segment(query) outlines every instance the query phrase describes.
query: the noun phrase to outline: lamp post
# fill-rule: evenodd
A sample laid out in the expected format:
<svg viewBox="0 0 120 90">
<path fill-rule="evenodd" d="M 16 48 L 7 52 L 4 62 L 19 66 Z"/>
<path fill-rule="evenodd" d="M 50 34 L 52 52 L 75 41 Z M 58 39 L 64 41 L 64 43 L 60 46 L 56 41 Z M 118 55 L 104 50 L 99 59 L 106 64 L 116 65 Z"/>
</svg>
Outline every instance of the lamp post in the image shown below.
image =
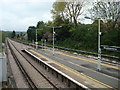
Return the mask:
<svg viewBox="0 0 120 90">
<path fill-rule="evenodd" d="M 41 39 L 42 45 L 42 51 L 43 49 L 43 39 Z"/>
<path fill-rule="evenodd" d="M 101 54 L 100 41 L 100 34 L 101 36 L 100 27 L 100 18 L 98 18 L 98 63 L 97 70 L 100 71 L 101 69 L 101 64 L 100 66 L 101 60 Z"/>
<path fill-rule="evenodd" d="M 55 28 L 61 28 L 63 26 L 56 26 L 50 27 L 52 26 L 47 26 L 45 27 L 49 27 L 53 28 L 53 57 L 55 53 L 54 54 L 55 49 L 54 46 L 54 42 L 55 38 L 54 40 L 55 30 L 54 32 Z"/>
<path fill-rule="evenodd" d="M 32 40 L 33 42 L 33 49 L 34 47 L 34 40 Z"/>
<path fill-rule="evenodd" d="M 100 18 L 96 19 L 98 20 L 98 61 L 97 70 L 100 71 L 101 69 L 101 54 L 100 41 L 100 37 L 101 33 L 100 28 Z M 87 19 L 91 19 L 92 21 L 92 18 L 88 17 L 84 17 Z"/>
<path fill-rule="evenodd" d="M 46 39 L 43 41 L 45 41 L 44 45 L 44 49 L 46 49 Z"/>
<path fill-rule="evenodd" d="M 38 48 L 37 45 L 37 28 L 36 31 L 36 50 Z"/>
<path fill-rule="evenodd" d="M 54 54 L 54 37 L 55 33 L 54 30 L 54 26 L 53 29 L 53 56 Z"/>
</svg>

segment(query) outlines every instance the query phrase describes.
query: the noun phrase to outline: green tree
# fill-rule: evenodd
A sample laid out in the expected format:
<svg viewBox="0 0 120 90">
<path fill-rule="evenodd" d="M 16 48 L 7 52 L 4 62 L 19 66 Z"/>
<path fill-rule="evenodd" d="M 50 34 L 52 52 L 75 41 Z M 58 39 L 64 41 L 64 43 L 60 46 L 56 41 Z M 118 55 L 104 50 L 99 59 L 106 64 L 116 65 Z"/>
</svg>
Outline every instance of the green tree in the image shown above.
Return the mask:
<svg viewBox="0 0 120 90">
<path fill-rule="evenodd" d="M 101 18 L 104 22 L 108 23 L 107 24 L 106 23 L 107 27 L 109 27 L 109 30 L 112 26 L 114 29 L 116 25 L 118 22 L 119 17 L 120 19 L 120 1 L 118 1 L 110 0 L 112 1 L 106 0 L 106 2 L 102 1 L 92 4 L 94 5 L 92 9 L 91 7 L 90 13 L 92 18 L 96 19 L 97 18 Z"/>
<path fill-rule="evenodd" d="M 17 34 L 17 38 L 21 37 L 19 36 L 21 35 Z"/>
<path fill-rule="evenodd" d="M 36 27 L 34 26 L 29 26 L 28 30 L 27 31 L 28 40 L 33 41 L 31 40 L 35 40 L 35 33 Z"/>
<path fill-rule="evenodd" d="M 16 34 L 16 32 L 14 30 L 11 35 L 11 38 L 15 38 Z"/>
<path fill-rule="evenodd" d="M 49 28 L 45 27 L 47 26 L 43 21 L 39 21 L 37 24 L 36 28 L 37 30 L 38 41 L 41 41 L 42 38 L 44 38 L 44 34 L 48 31 L 49 31 Z M 51 22 L 48 23 L 51 24 Z"/>
<path fill-rule="evenodd" d="M 4 44 L 5 40 L 5 35 L 3 31 L 2 33 L 2 41 Z"/>
<path fill-rule="evenodd" d="M 75 24 L 76 25 L 77 25 L 79 16 L 83 13 L 83 6 L 85 6 L 85 4 L 86 0 L 75 0 L 72 2 L 69 0 L 65 0 L 64 2 L 60 2 L 56 1 L 53 5 L 53 9 L 51 11 L 53 15 L 53 19 L 58 16 L 60 15 L 62 17 L 63 21 L 67 19 L 71 22 Z"/>
<path fill-rule="evenodd" d="M 43 21 L 39 21 L 37 24 L 36 28 L 43 28 L 44 26 L 44 22 Z"/>
</svg>

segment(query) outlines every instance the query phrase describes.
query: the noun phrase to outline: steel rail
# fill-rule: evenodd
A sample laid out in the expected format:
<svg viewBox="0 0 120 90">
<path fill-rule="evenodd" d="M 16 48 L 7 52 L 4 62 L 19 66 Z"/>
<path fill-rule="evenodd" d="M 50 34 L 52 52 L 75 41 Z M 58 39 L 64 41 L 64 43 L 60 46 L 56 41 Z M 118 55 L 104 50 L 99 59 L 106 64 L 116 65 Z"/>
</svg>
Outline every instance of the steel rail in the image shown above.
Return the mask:
<svg viewBox="0 0 120 90">
<path fill-rule="evenodd" d="M 33 68 L 45 78 L 55 89 L 55 90 L 59 90 L 58 89 L 48 78 L 43 75 L 45 74 L 43 74 L 38 70 L 40 69 L 38 69 L 28 60 L 27 59 L 15 46 L 13 43 L 11 43 L 14 47 L 24 58 Z"/>
<path fill-rule="evenodd" d="M 27 73 L 19 61 L 16 55 L 15 54 L 15 53 L 10 44 L 11 44 L 8 40 L 8 45 L 10 49 L 11 53 L 14 58 L 16 62 L 16 63 L 24 76 L 24 77 L 28 83 L 31 89 L 37 90 L 37 87 L 36 86 Z"/>
</svg>

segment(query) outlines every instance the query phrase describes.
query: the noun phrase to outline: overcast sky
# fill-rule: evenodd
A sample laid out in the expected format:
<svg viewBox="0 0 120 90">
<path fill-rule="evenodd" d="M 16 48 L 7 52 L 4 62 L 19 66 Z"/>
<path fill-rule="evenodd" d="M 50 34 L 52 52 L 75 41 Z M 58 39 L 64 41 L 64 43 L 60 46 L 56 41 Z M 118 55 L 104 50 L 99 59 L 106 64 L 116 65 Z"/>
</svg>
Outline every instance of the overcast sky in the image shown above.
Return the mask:
<svg viewBox="0 0 120 90">
<path fill-rule="evenodd" d="M 32 26 L 36 26 L 36 25 L 38 21 L 42 21 L 47 22 L 48 20 L 52 20 L 52 13 L 51 15 L 50 11 L 52 8 L 53 2 L 56 0 L 0 0 L 0 30 L 11 31 L 15 30 L 16 31 L 27 31 L 28 27 L 34 25 Z"/>
</svg>

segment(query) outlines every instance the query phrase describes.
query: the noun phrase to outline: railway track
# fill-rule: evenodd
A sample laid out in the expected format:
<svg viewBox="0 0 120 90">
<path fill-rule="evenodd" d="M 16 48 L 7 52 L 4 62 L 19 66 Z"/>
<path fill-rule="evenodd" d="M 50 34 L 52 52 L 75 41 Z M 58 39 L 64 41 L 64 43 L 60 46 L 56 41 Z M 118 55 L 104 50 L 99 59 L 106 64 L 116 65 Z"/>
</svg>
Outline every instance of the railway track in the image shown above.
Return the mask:
<svg viewBox="0 0 120 90">
<path fill-rule="evenodd" d="M 20 71 L 23 71 L 25 77 L 26 75 L 27 79 L 27 80 L 29 84 L 30 88 L 35 89 L 33 88 L 37 89 L 40 88 L 39 84 L 41 83 L 35 82 L 38 81 L 40 81 L 40 79 L 36 79 L 36 81 L 29 75 L 32 73 L 29 73 L 34 71 L 32 69 L 33 67 L 36 72 L 32 75 L 34 75 L 34 78 L 40 77 L 35 74 L 37 73 L 43 77 L 41 78 L 44 78 L 50 85 L 50 86 L 56 90 L 59 90 L 59 88 L 72 88 L 79 90 L 84 89 L 82 90 L 87 89 L 89 90 L 90 88 L 97 87 L 101 87 L 105 88 L 107 87 L 108 89 L 108 86 L 106 86 L 100 83 L 97 83 L 90 79 L 90 84 L 85 82 L 89 82 L 88 78 L 84 77 L 79 79 L 78 77 L 78 73 L 75 72 L 77 75 L 76 75 L 68 71 L 72 69 L 70 69 L 66 67 L 62 68 L 64 67 L 59 67 L 59 65 L 62 65 L 57 63 L 52 61 L 49 59 L 39 54 L 39 55 L 33 51 L 31 50 L 33 49 L 24 49 L 27 48 L 25 47 L 30 48 L 30 46 L 27 46 L 23 44 L 21 44 L 12 40 L 8 39 L 9 46 L 13 55 L 14 55 L 14 57 L 17 61 L 15 62 L 18 62 L 20 69 L 22 66 L 22 70 Z M 60 86 L 57 82 L 53 82 L 55 81 L 53 79 L 55 79 L 59 82 L 60 80 L 61 82 L 62 83 L 64 87 Z M 30 65 L 31 66 L 30 71 L 31 72 L 27 71 L 26 68 L 30 68 L 28 66 Z M 23 61 L 19 59 L 21 59 L 24 58 L 24 60 Z M 44 85 L 46 86 L 45 88 L 47 87 L 45 82 Z M 50 73 L 50 74 L 45 75 L 47 74 L 45 73 Z M 45 70 L 40 70 L 42 68 Z M 19 57 L 20 55 L 22 57 Z M 68 69 L 63 69 L 66 68 Z M 53 80 L 54 81 L 50 81 L 52 80 Z M 29 65 L 27 65 L 28 63 Z M 52 78 L 51 80 L 51 78 L 52 76 Z M 19 56 L 18 55 L 19 53 Z M 44 72 L 45 71 L 47 72 Z M 51 76 L 50 75 L 51 73 Z"/>
<path fill-rule="evenodd" d="M 16 55 L 15 54 L 15 53 L 12 48 L 10 44 L 11 44 L 8 40 L 8 45 L 12 54 L 12 55 L 14 58 L 19 68 L 24 76 L 28 83 L 30 88 L 32 88 L 37 89 L 37 88 L 34 83 L 29 76 L 19 61 Z"/>
<path fill-rule="evenodd" d="M 25 61 L 26 60 L 29 64 L 30 66 L 31 64 L 32 69 L 33 67 L 35 71 L 36 69 L 37 73 L 39 73 L 51 86 L 49 87 L 55 88 L 57 90 L 58 88 L 48 79 L 43 75 L 45 74 L 43 74 L 30 62 L 29 61 L 26 57 L 27 56 L 23 56 L 23 55 L 15 46 L 9 39 L 8 41 L 8 46 L 9 46 L 13 56 L 18 66 L 23 74 L 31 89 L 33 89 L 38 90 L 36 89 L 40 88 L 37 84 L 36 86 L 35 80 L 34 82 L 32 78 L 31 80 L 31 77 L 24 67 L 19 60 L 21 60 L 17 57 L 16 53 L 20 53 L 18 54 L 21 55 L 22 59 L 23 57 Z M 48 84 L 48 86 L 49 86 L 49 85 Z"/>
</svg>

